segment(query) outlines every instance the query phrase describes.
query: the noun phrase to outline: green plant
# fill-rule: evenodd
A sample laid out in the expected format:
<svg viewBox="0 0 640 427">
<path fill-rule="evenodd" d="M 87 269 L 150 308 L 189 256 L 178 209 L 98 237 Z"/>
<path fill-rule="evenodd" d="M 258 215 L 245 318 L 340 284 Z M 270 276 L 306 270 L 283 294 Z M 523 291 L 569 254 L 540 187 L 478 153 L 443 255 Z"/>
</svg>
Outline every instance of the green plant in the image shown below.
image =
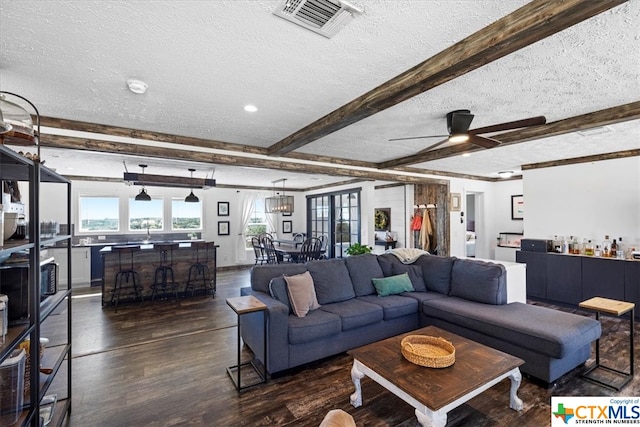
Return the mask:
<svg viewBox="0 0 640 427">
<path fill-rule="evenodd" d="M 348 255 L 353 255 L 366 254 L 371 252 L 373 248 L 359 243 L 353 243 L 346 249 L 345 253 Z"/>
</svg>

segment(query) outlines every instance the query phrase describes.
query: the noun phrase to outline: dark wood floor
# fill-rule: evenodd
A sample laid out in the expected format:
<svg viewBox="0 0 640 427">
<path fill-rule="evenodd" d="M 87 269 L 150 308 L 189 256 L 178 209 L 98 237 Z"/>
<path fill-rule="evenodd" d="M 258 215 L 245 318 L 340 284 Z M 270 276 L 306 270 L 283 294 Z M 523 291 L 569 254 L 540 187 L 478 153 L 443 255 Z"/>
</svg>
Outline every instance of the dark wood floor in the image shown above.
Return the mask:
<svg viewBox="0 0 640 427">
<path fill-rule="evenodd" d="M 266 425 L 317 426 L 328 410 L 340 408 L 352 414 L 359 426 L 418 426 L 413 409 L 369 379 L 362 380 L 364 406 L 356 409 L 349 404 L 349 395 L 354 391 L 350 376 L 351 360 L 345 353 L 310 365 L 238 394 L 224 368 L 235 364 L 236 338 L 236 315 L 225 303 L 226 298 L 239 295 L 239 288 L 248 284 L 248 270 L 218 273 L 218 292 L 216 298 L 200 297 L 182 300 L 178 303 L 167 301 L 120 307 L 117 311 L 101 308 L 99 295 L 73 299 L 73 410 L 67 426 L 245 426 Z M 524 411 L 518 412 L 508 409 L 509 384 L 506 380 L 449 413 L 448 426 L 550 426 L 550 396 L 606 395 L 637 396 L 640 392 L 640 379 L 635 379 L 619 393 L 582 380 L 577 376 L 582 368 L 578 368 L 559 380 L 554 387 L 547 389 L 524 378 L 518 395 L 524 400 Z M 621 369 L 628 369 L 628 345 L 627 322 L 605 317 L 602 326 L 619 338 L 602 343 L 603 354 L 615 356 L 610 363 Z"/>
</svg>

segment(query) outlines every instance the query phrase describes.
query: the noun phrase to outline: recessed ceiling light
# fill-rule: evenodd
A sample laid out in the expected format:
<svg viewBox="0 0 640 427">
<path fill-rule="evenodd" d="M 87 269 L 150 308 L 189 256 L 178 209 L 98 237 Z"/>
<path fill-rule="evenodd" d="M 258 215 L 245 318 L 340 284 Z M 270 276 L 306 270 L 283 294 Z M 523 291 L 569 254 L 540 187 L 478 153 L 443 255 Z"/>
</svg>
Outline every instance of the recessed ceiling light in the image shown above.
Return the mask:
<svg viewBox="0 0 640 427">
<path fill-rule="evenodd" d="M 248 112 L 257 112 L 258 110 L 259 109 L 255 106 L 250 104 L 244 106 L 244 110 Z"/>
<path fill-rule="evenodd" d="M 463 152 L 462 157 L 470 157 L 471 155 L 471 153 L 464 153 Z"/>
<path fill-rule="evenodd" d="M 148 87 L 148 85 L 144 82 L 139 80 L 133 79 L 129 79 L 128 81 L 127 79 L 127 84 L 130 91 L 137 94 L 141 94 L 145 93 Z"/>
<path fill-rule="evenodd" d="M 501 171 L 497 174 L 502 178 L 510 178 L 515 173 L 512 171 Z"/>
</svg>

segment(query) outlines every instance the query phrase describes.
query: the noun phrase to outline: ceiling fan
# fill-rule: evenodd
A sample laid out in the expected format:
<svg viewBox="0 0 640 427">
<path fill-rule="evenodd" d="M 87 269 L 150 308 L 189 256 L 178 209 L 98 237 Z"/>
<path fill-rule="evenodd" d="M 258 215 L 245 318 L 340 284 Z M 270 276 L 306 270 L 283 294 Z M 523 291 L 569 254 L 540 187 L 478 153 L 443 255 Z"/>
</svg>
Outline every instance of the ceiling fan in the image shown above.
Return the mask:
<svg viewBox="0 0 640 427">
<path fill-rule="evenodd" d="M 492 148 L 500 144 L 500 141 L 480 135 L 481 134 L 498 132 L 545 124 L 547 119 L 543 116 L 538 116 L 525 119 L 488 126 L 469 130 L 470 125 L 474 117 L 469 110 L 455 110 L 446 114 L 448 135 L 431 135 L 388 139 L 391 141 L 396 141 L 413 139 L 432 138 L 441 137 L 445 139 L 434 144 L 422 150 L 421 153 L 428 151 L 448 142 L 456 143 L 467 142 L 486 148 Z"/>
</svg>

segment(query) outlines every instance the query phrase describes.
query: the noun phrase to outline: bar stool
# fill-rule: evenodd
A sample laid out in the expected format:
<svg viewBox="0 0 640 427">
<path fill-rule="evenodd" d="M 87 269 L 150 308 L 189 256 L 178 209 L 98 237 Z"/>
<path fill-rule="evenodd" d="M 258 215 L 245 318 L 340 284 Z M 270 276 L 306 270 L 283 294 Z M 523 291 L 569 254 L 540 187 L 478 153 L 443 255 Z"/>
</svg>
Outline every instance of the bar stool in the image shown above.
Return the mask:
<svg viewBox="0 0 640 427">
<path fill-rule="evenodd" d="M 209 265 L 208 267 L 209 257 L 209 250 L 214 244 L 214 242 L 193 242 L 190 244 L 195 255 L 195 262 L 189 267 L 188 279 L 184 289 L 185 296 L 189 289 L 191 292 L 191 296 L 194 296 L 196 288 L 204 288 L 206 294 L 211 290 L 212 297 L 215 297 L 215 282 L 211 279 Z M 204 250 L 204 256 L 201 260 L 200 254 L 201 250 Z"/>
<path fill-rule="evenodd" d="M 111 305 L 114 305 L 114 299 L 116 312 L 121 297 L 133 297 L 134 300 L 139 298 L 142 303 L 143 297 L 142 292 L 143 288 L 139 283 L 139 274 L 134 268 L 133 260 L 135 252 L 140 250 L 139 246 L 132 247 L 130 246 L 114 246 L 111 251 L 118 253 L 118 261 L 119 269 L 115 277 L 114 287 L 111 291 Z M 122 267 L 123 253 L 126 257 L 127 253 L 130 258 L 129 266 Z"/>
<path fill-rule="evenodd" d="M 154 249 L 158 252 L 160 259 L 160 265 L 155 269 L 154 282 L 151 286 L 152 292 L 152 301 L 154 301 L 156 294 L 161 294 L 165 296 L 169 293 L 173 293 L 176 300 L 178 299 L 177 292 L 180 283 L 175 282 L 173 266 L 173 249 L 179 246 L 177 243 L 172 243 L 168 244 L 155 244 Z"/>
</svg>

